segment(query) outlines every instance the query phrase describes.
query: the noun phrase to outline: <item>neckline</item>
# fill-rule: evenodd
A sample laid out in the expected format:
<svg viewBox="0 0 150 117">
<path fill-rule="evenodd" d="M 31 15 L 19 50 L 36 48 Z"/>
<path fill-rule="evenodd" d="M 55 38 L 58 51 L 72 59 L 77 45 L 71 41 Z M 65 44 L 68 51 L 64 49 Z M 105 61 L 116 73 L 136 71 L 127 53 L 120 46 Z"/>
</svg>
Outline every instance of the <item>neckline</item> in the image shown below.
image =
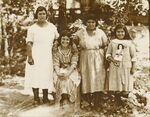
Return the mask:
<svg viewBox="0 0 150 117">
<path fill-rule="evenodd" d="M 42 28 L 44 28 L 48 26 L 48 22 L 46 20 L 46 23 L 42 26 L 38 25 L 38 23 L 36 23 L 37 27 Z"/>
<path fill-rule="evenodd" d="M 62 49 L 59 45 L 58 50 L 61 54 L 65 56 L 69 55 L 71 51 L 70 46 L 68 49 L 66 53 L 64 53 L 63 54 Z"/>
</svg>

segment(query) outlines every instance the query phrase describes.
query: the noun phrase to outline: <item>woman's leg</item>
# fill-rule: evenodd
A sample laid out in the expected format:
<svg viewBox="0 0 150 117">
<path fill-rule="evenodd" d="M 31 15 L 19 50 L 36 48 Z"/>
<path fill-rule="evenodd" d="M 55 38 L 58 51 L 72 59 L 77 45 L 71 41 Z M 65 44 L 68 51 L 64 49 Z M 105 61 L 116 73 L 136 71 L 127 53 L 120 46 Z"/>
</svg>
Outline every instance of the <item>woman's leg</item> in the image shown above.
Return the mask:
<svg viewBox="0 0 150 117">
<path fill-rule="evenodd" d="M 128 98 L 129 92 L 130 91 L 122 91 L 120 95 L 124 98 Z M 123 107 L 126 106 L 127 102 L 126 104 L 126 101 L 122 101 L 122 105 Z"/>
<path fill-rule="evenodd" d="M 94 92 L 93 95 L 94 109 L 99 112 L 101 111 L 102 104 L 103 100 L 102 102 L 103 98 L 103 92 L 99 91 L 101 92 Z"/>
<path fill-rule="evenodd" d="M 39 92 L 39 88 L 32 88 L 32 89 L 34 96 L 34 104 L 36 105 L 40 104 Z"/>
<path fill-rule="evenodd" d="M 62 94 L 61 95 L 60 104 L 61 108 L 64 104 L 64 101 L 67 101 L 68 103 L 69 99 L 69 95 L 64 93 Z"/>
<path fill-rule="evenodd" d="M 88 111 L 92 110 L 92 97 L 93 97 L 91 93 L 85 93 L 87 94 L 82 94 L 81 108 L 84 109 L 88 110 Z M 84 105 L 83 101 L 84 102 L 87 102 L 89 104 Z"/>
<path fill-rule="evenodd" d="M 123 105 L 122 104 L 121 96 L 121 92 L 120 91 L 116 91 L 115 94 L 116 105 L 119 106 Z"/>
<path fill-rule="evenodd" d="M 42 89 L 43 93 L 43 101 L 44 105 L 45 103 L 49 103 L 48 94 L 48 89 Z"/>
</svg>

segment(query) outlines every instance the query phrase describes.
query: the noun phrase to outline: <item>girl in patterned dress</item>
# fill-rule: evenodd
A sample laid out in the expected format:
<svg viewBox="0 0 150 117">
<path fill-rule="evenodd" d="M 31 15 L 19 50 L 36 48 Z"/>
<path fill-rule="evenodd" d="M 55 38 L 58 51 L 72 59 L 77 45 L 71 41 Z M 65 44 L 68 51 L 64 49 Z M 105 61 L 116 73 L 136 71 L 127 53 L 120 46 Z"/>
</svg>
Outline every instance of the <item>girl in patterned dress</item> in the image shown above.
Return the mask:
<svg viewBox="0 0 150 117">
<path fill-rule="evenodd" d="M 80 83 L 80 76 L 77 69 L 78 55 L 78 51 L 76 47 L 75 49 L 75 45 L 73 45 L 72 41 L 70 38 L 70 34 L 65 31 L 61 34 L 61 35 L 59 39 L 59 46 L 57 47 L 57 51 L 55 51 L 53 55 L 54 65 L 54 85 L 56 89 L 56 100 L 60 102 L 60 106 L 63 106 L 65 102 L 75 102 L 77 98 L 77 95 L 78 87 Z"/>
</svg>

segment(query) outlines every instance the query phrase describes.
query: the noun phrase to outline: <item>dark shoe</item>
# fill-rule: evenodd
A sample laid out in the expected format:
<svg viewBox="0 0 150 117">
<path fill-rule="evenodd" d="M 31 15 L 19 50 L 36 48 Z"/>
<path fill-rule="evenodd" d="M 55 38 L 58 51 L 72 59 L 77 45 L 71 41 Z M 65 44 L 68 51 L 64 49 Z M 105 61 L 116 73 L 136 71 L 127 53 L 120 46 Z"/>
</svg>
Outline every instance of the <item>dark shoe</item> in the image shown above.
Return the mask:
<svg viewBox="0 0 150 117">
<path fill-rule="evenodd" d="M 83 109 L 87 111 L 91 111 L 92 110 L 92 106 L 90 105 L 87 106 L 83 108 Z"/>
<path fill-rule="evenodd" d="M 40 105 L 39 90 L 38 88 L 32 88 L 34 96 L 34 100 L 33 105 Z"/>
<path fill-rule="evenodd" d="M 55 104 L 55 100 L 49 100 L 49 104 L 51 105 Z"/>
<path fill-rule="evenodd" d="M 47 104 L 51 105 L 55 104 L 55 100 L 43 99 L 43 104 Z"/>
<path fill-rule="evenodd" d="M 49 103 L 50 101 L 48 98 L 47 99 L 43 99 L 43 104 Z"/>
<path fill-rule="evenodd" d="M 50 102 L 48 98 L 48 89 L 42 89 L 43 93 L 43 103 L 45 104 Z"/>
<path fill-rule="evenodd" d="M 36 100 L 34 100 L 33 103 L 34 106 L 39 106 L 40 104 L 40 99 Z"/>
<path fill-rule="evenodd" d="M 60 107 L 63 107 L 64 101 L 64 99 L 62 97 L 60 101 L 59 104 L 60 102 Z"/>
<path fill-rule="evenodd" d="M 101 112 L 102 110 L 103 109 L 99 107 L 95 107 L 94 110 L 98 112 Z"/>
</svg>

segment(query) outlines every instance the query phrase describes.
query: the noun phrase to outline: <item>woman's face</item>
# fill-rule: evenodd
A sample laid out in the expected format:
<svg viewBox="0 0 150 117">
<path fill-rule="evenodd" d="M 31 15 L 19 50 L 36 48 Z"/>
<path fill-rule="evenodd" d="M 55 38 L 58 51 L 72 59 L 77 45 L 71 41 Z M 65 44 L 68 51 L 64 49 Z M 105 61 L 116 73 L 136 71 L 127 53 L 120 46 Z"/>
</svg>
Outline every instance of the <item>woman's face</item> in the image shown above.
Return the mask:
<svg viewBox="0 0 150 117">
<path fill-rule="evenodd" d="M 43 11 L 39 11 L 37 15 L 38 21 L 41 22 L 45 22 L 46 18 L 46 14 L 47 15 L 45 11 L 46 10 L 41 10 Z"/>
<path fill-rule="evenodd" d="M 94 30 L 96 27 L 96 21 L 92 19 L 89 19 L 89 21 L 88 19 L 86 23 L 87 29 L 92 30 Z"/>
<path fill-rule="evenodd" d="M 62 36 L 64 37 L 61 37 L 61 46 L 64 47 L 68 47 L 70 42 L 70 38 L 66 36 Z"/>
<path fill-rule="evenodd" d="M 125 35 L 125 33 L 124 29 L 121 28 L 116 30 L 116 35 L 118 39 L 124 39 Z"/>
</svg>

